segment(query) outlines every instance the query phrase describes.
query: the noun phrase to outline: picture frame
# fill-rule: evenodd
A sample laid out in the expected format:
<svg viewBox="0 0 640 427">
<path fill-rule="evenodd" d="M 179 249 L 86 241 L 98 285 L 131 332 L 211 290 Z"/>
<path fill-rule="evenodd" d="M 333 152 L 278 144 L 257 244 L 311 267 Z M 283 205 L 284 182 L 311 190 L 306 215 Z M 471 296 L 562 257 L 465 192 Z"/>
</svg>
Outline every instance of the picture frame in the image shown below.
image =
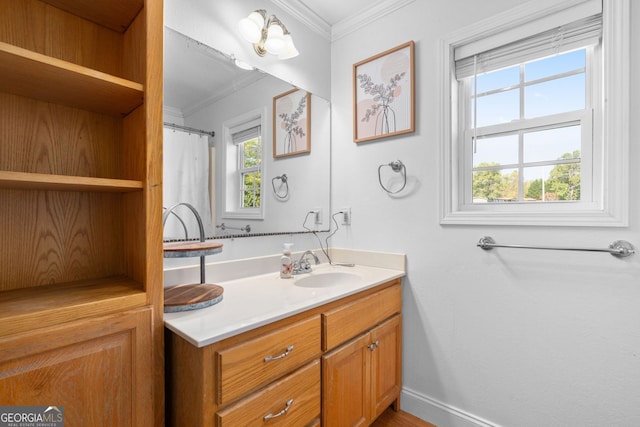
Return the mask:
<svg viewBox="0 0 640 427">
<path fill-rule="evenodd" d="M 279 158 L 311 152 L 311 95 L 309 92 L 296 88 L 273 97 L 273 158 Z"/>
<path fill-rule="evenodd" d="M 415 104 L 414 41 L 410 41 L 359 62 L 353 65 L 353 136 L 356 143 L 374 140 L 415 132 Z"/>
</svg>

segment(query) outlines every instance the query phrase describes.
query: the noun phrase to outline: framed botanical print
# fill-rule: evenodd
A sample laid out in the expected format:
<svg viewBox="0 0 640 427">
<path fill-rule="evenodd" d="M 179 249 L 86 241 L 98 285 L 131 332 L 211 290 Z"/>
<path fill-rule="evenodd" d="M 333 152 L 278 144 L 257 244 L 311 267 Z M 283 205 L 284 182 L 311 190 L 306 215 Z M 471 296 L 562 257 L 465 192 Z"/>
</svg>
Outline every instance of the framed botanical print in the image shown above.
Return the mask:
<svg viewBox="0 0 640 427">
<path fill-rule="evenodd" d="M 361 142 L 408 133 L 415 131 L 414 43 L 410 41 L 357 63 L 353 65 L 353 92 L 354 142 Z"/>
<path fill-rule="evenodd" d="M 273 98 L 273 154 L 274 158 L 283 157 L 311 152 L 311 94 L 301 89 L 294 89 L 277 96 Z"/>
</svg>

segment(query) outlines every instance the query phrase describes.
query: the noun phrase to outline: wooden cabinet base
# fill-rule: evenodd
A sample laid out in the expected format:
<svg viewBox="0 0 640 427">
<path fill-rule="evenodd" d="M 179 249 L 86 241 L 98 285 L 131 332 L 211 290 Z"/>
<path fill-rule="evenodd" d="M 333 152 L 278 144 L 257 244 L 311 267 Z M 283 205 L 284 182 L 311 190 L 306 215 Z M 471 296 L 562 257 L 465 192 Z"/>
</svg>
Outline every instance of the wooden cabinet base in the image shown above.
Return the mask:
<svg viewBox="0 0 640 427">
<path fill-rule="evenodd" d="M 324 396 L 323 401 L 323 421 L 325 426 L 340 427 L 368 426 L 391 404 L 399 399 L 401 384 L 401 315 L 396 315 L 380 325 L 326 354 L 322 358 Z"/>
<path fill-rule="evenodd" d="M 167 331 L 167 426 L 174 427 L 276 426 L 335 427 L 367 426 L 387 407 L 398 402 L 401 385 L 401 279 L 395 279 L 380 285 L 257 328 L 199 348 L 173 332 Z"/>
<path fill-rule="evenodd" d="M 151 309 L 142 309 L 134 311 L 76 322 L 0 338 L 0 394 L 4 406 L 56 406 L 64 408 L 65 426 L 148 426 L 153 418 L 152 389 L 152 356 L 149 351 L 151 332 Z"/>
</svg>

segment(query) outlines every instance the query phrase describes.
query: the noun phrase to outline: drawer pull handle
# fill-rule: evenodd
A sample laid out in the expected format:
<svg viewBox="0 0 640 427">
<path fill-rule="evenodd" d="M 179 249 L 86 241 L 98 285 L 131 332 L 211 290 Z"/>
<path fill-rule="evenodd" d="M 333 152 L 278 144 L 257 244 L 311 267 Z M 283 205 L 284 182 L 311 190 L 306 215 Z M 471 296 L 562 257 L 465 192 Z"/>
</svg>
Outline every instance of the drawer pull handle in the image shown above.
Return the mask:
<svg viewBox="0 0 640 427">
<path fill-rule="evenodd" d="M 286 402 L 286 406 L 283 410 L 276 414 L 272 414 L 272 413 L 265 415 L 263 418 L 265 421 L 268 420 L 279 417 L 286 414 L 292 405 L 294 401 L 295 400 L 291 399 Z"/>
<path fill-rule="evenodd" d="M 293 351 L 294 347 L 295 346 L 291 345 L 287 347 L 285 352 L 282 354 L 278 356 L 268 356 L 264 358 L 264 362 L 270 362 L 268 361 L 278 360 L 283 358 L 289 355 L 290 352 Z"/>
<path fill-rule="evenodd" d="M 366 347 L 370 348 L 368 349 L 374 352 L 375 348 L 379 347 L 379 341 L 377 340 Z"/>
</svg>

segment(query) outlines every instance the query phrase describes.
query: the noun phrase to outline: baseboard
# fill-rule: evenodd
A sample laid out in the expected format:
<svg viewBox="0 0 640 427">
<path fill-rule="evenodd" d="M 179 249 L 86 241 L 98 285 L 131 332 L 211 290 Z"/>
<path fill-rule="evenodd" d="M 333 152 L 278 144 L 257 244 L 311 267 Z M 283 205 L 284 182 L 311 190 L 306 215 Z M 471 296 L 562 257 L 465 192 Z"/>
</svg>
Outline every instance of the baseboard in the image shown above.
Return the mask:
<svg viewBox="0 0 640 427">
<path fill-rule="evenodd" d="M 402 410 L 412 414 L 439 427 L 500 427 L 499 425 L 488 421 L 455 407 L 446 404 L 406 388 L 403 388 L 400 401 Z"/>
</svg>

